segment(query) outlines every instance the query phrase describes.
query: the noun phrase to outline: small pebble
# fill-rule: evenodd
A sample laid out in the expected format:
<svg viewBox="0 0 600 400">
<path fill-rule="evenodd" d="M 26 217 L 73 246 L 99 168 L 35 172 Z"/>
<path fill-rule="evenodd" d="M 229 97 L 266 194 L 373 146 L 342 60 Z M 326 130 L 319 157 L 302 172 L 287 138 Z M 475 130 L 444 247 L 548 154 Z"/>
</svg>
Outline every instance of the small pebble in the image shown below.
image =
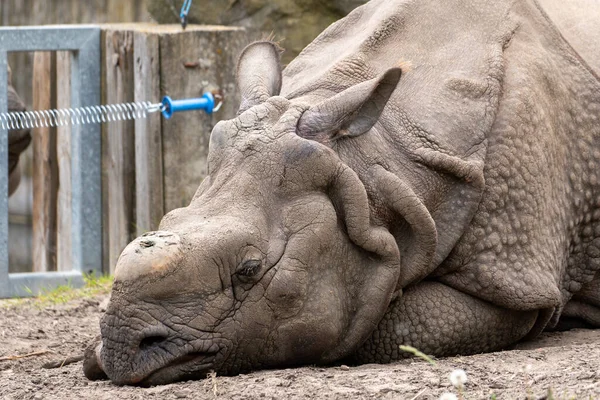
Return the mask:
<svg viewBox="0 0 600 400">
<path fill-rule="evenodd" d="M 107 297 L 100 303 L 99 303 L 98 307 L 98 311 L 102 312 L 106 312 L 109 302 L 110 298 L 108 297 Z"/>
<path fill-rule="evenodd" d="M 192 393 L 188 390 L 184 389 L 184 390 L 175 391 L 174 393 L 175 397 L 180 398 L 186 398 Z"/>
<path fill-rule="evenodd" d="M 341 365 L 340 368 L 342 371 L 346 371 L 351 370 L 349 369 L 351 368 L 346 365 Z"/>
</svg>

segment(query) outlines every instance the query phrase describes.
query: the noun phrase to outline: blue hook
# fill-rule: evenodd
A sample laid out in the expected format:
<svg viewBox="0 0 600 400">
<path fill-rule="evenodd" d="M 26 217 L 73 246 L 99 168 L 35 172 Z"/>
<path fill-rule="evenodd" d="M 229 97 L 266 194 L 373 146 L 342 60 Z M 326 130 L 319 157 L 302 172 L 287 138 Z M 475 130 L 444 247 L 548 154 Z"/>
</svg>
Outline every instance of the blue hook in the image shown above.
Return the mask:
<svg viewBox="0 0 600 400">
<path fill-rule="evenodd" d="M 179 100 L 173 100 L 168 96 L 163 97 L 162 104 L 162 113 L 165 118 L 168 119 L 176 112 L 183 111 L 204 109 L 208 115 L 215 111 L 215 98 L 211 92 L 207 92 L 200 98 L 195 98 Z"/>
<path fill-rule="evenodd" d="M 192 0 L 185 0 L 182 6 L 180 13 L 180 17 L 182 28 L 185 30 L 187 23 L 188 14 L 192 3 Z"/>
</svg>

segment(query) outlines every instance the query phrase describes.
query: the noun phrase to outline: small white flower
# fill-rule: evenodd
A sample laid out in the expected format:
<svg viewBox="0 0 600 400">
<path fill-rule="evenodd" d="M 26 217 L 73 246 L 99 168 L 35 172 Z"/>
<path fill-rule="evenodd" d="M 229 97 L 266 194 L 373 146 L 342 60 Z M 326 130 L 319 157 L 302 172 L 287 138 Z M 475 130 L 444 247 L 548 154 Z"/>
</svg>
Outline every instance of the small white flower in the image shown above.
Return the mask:
<svg viewBox="0 0 600 400">
<path fill-rule="evenodd" d="M 462 369 L 456 369 L 451 372 L 451 373 L 449 378 L 452 385 L 456 388 L 463 388 L 468 379 L 467 376 L 466 372 Z"/>
<path fill-rule="evenodd" d="M 439 400 L 458 400 L 457 396 L 455 394 L 451 393 L 445 393 L 440 396 Z"/>
</svg>

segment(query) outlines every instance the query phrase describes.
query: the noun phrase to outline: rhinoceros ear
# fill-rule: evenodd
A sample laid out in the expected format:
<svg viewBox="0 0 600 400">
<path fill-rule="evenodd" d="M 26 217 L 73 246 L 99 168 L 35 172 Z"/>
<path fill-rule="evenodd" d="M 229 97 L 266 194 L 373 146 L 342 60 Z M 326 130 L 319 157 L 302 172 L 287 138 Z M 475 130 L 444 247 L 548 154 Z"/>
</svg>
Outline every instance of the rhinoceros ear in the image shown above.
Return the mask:
<svg viewBox="0 0 600 400">
<path fill-rule="evenodd" d="M 317 140 L 321 142 L 334 140 L 343 137 L 355 137 L 367 132 L 372 128 L 379 118 L 390 97 L 396 88 L 402 73 L 401 68 L 392 68 L 377 78 L 357 84 L 314 106 L 305 111 L 299 121 L 297 131 L 302 138 Z"/>
<path fill-rule="evenodd" d="M 237 73 L 237 80 L 241 95 L 241 102 L 238 115 L 250 108 L 267 100 L 269 97 L 278 95 L 281 88 L 282 77 L 280 59 L 282 50 L 276 43 L 269 41 L 259 41 L 251 44 L 244 49 L 241 54 L 238 62 Z"/>
</svg>

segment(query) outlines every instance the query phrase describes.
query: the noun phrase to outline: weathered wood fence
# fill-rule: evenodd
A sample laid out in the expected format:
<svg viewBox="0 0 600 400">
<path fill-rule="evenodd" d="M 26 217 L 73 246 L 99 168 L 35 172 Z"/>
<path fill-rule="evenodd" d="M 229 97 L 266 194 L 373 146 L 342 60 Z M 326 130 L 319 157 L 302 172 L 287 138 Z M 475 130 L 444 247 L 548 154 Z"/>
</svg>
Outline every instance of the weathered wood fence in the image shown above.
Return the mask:
<svg viewBox="0 0 600 400">
<path fill-rule="evenodd" d="M 0 0 L 0 26 L 27 26 L 67 24 L 90 24 L 136 22 L 147 22 L 151 20 L 147 8 L 147 0 L 8 0 Z M 20 72 L 13 77 L 13 84 L 26 104 L 32 105 L 31 89 L 32 60 L 28 53 L 14 53 L 9 56 L 9 62 L 12 67 Z"/>
<path fill-rule="evenodd" d="M 102 104 L 138 101 L 158 102 L 166 94 L 175 99 L 200 97 L 204 91 L 220 90 L 226 101 L 218 114 L 208 115 L 201 111 L 176 114 L 169 120 L 164 120 L 157 112 L 146 119 L 105 123 L 102 130 L 103 212 L 103 268 L 105 272 L 112 272 L 121 251 L 135 236 L 156 228 L 161 217 L 170 210 L 187 205 L 207 172 L 208 141 L 213 126 L 220 119 L 233 117 L 239 101 L 235 89 L 235 68 L 237 57 L 247 40 L 243 28 L 212 26 L 190 26 L 184 32 L 179 25 L 118 24 L 102 26 Z M 33 132 L 34 160 L 34 216 L 33 221 L 34 271 L 70 270 L 70 215 L 68 211 L 70 174 L 69 165 L 70 154 L 69 127 L 39 128 Z M 68 57 L 59 53 L 37 53 L 34 59 L 34 108 L 40 109 L 69 107 L 70 66 Z"/>
</svg>

